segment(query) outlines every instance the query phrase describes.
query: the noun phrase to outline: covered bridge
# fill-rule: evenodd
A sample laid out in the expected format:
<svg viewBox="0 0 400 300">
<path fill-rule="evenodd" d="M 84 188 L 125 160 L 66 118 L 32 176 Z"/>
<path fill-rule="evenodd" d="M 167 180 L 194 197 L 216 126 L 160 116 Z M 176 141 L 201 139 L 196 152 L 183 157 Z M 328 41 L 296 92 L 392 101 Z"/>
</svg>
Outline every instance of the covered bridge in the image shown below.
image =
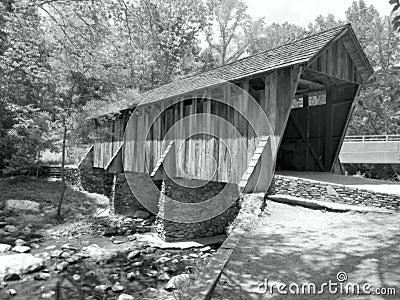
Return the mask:
<svg viewBox="0 0 400 300">
<path fill-rule="evenodd" d="M 104 179 L 111 174 L 130 174 L 129 184 L 132 190 L 141 189 L 149 196 L 151 189 L 146 187 L 150 179 L 156 181 L 167 173 L 169 178 L 188 179 L 216 183 L 229 183 L 242 193 L 267 192 L 275 169 L 286 170 L 331 172 L 338 157 L 345 133 L 354 108 L 354 99 L 373 71 L 350 25 L 344 25 L 293 42 L 190 77 L 167 84 L 142 95 L 140 102 L 121 112 L 109 125 L 112 134 L 109 139 L 95 144 L 82 162 L 81 167 L 102 170 Z M 150 206 L 156 206 L 157 199 L 152 199 Z"/>
</svg>

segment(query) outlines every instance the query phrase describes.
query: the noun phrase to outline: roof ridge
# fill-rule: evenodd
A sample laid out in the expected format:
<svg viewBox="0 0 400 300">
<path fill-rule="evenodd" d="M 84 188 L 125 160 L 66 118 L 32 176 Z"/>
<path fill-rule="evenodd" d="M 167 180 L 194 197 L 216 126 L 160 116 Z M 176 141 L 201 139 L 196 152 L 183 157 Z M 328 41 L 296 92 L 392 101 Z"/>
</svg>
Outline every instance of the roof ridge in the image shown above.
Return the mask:
<svg viewBox="0 0 400 300">
<path fill-rule="evenodd" d="M 228 63 L 224 65 L 218 66 L 208 70 L 196 73 L 192 75 L 178 79 L 176 80 L 183 80 L 195 77 L 204 74 L 208 73 L 212 71 L 226 67 L 244 60 L 264 54 L 270 51 L 274 51 L 275 50 L 301 41 L 307 39 L 311 38 L 315 36 L 321 35 L 327 32 L 337 30 L 340 28 L 344 29 L 345 28 L 351 27 L 351 23 L 345 23 L 347 24 L 337 26 L 323 31 L 311 34 L 311 33 L 308 35 L 302 38 L 271 48 L 264 50 L 252 55 L 247 56 L 232 62 Z M 175 80 L 174 80 L 170 82 L 177 81 Z"/>
</svg>

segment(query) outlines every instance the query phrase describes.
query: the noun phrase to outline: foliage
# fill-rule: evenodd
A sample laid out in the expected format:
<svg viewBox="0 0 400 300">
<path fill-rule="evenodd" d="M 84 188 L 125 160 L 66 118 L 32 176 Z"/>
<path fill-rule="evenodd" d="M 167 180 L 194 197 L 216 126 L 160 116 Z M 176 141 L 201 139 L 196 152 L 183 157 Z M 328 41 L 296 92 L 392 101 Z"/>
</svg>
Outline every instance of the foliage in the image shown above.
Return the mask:
<svg viewBox="0 0 400 300">
<path fill-rule="evenodd" d="M 380 16 L 378 11 L 372 5 L 367 6 L 363 0 L 359 0 L 358 2 L 354 1 L 352 5 L 346 12 L 347 21 L 353 24 L 354 30 L 359 40 L 375 71 L 374 75 L 370 78 L 369 83 L 366 87 L 362 89 L 359 97 L 354 115 L 349 128 L 348 134 L 398 134 L 400 131 L 399 114 L 400 116 L 399 104 L 400 95 L 399 91 L 400 75 L 399 71 L 396 66 L 399 62 L 400 54 L 399 50 L 400 42 L 400 37 L 393 30 L 389 18 Z"/>
<path fill-rule="evenodd" d="M 394 11 L 391 17 L 381 17 L 373 5 L 367 6 L 363 0 L 354 1 L 346 13 L 346 20 L 337 20 L 333 15 L 319 16 L 307 29 L 288 23 L 267 25 L 267 20 L 250 18 L 244 0 L 140 0 L 136 1 L 120 0 L 89 1 L 81 0 L 0 0 L 0 169 L 15 170 L 40 163 L 40 154 L 47 150 L 65 152 L 66 148 L 90 143 L 103 134 L 100 129 L 107 119 L 117 117 L 119 111 L 131 106 L 139 99 L 141 93 L 176 79 L 235 61 L 245 56 L 276 47 L 302 37 L 348 22 L 352 23 L 355 32 L 375 71 L 368 84 L 361 92 L 348 134 L 387 134 L 400 132 L 399 99 L 399 54 L 400 6 L 398 0 L 390 0 Z M 97 125 L 92 118 L 99 119 Z M 103 119 L 96 117 L 106 115 Z"/>
<path fill-rule="evenodd" d="M 255 42 L 251 44 L 249 52 L 253 54 L 285 44 L 289 43 L 293 41 L 305 37 L 310 33 L 306 29 L 293 24 L 287 23 L 280 24 L 274 23 L 268 26 L 263 28 L 260 34 L 259 38 L 257 38 Z"/>
<path fill-rule="evenodd" d="M 206 39 L 210 49 L 217 54 L 219 65 L 224 65 L 228 63 L 233 62 L 240 58 L 256 40 L 264 25 L 264 20 L 260 19 L 253 21 L 246 12 L 247 7 L 243 0 L 209 0 L 207 3 L 211 17 L 211 21 L 206 30 Z"/>
<path fill-rule="evenodd" d="M 333 14 L 329 14 L 325 17 L 321 15 L 320 15 L 316 18 L 314 23 L 310 23 L 308 27 L 309 31 L 313 33 L 317 33 L 318 32 L 327 30 L 344 24 L 344 22 L 339 19 L 338 21 Z"/>
</svg>

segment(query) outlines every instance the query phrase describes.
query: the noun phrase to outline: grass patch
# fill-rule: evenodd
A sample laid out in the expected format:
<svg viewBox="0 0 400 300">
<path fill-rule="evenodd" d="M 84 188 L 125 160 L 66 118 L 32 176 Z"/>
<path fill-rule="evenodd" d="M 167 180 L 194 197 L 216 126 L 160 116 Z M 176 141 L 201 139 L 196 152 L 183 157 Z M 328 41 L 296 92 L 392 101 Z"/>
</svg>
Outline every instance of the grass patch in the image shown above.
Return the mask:
<svg viewBox="0 0 400 300">
<path fill-rule="evenodd" d="M 13 177 L 0 179 L 0 207 L 4 206 L 6 200 L 11 199 L 29 200 L 38 202 L 44 214 L 37 217 L 41 222 L 49 224 L 60 224 L 60 222 L 56 217 L 56 208 L 60 198 L 61 182 L 57 181 L 48 181 L 47 179 L 24 176 L 17 176 Z M 70 227 L 71 231 L 89 231 L 89 222 L 97 208 L 106 208 L 108 204 L 108 199 L 106 202 L 103 195 L 92 194 L 72 189 L 67 187 L 65 193 L 65 197 L 62 209 L 62 218 L 65 225 Z"/>
</svg>

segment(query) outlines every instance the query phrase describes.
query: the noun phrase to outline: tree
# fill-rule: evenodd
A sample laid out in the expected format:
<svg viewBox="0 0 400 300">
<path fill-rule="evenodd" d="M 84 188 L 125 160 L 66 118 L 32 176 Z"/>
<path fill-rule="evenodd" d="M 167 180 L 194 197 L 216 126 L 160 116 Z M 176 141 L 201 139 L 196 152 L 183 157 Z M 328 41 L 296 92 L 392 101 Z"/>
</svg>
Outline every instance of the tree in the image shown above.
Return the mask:
<svg viewBox="0 0 400 300">
<path fill-rule="evenodd" d="M 0 118 L 0 132 L 2 148 L 0 155 L 0 168 L 6 168 L 10 170 L 16 170 L 23 169 L 38 162 L 39 153 L 50 146 L 51 142 L 48 135 L 50 115 L 44 111 L 46 104 L 43 100 L 49 81 L 49 65 L 47 64 L 48 50 L 43 38 L 43 31 L 40 25 L 40 17 L 36 7 L 27 6 L 20 2 L 7 1 L 0 3 L 0 41 L 0 104 L 2 111 Z"/>
<path fill-rule="evenodd" d="M 298 39 L 305 37 L 308 33 L 305 29 L 299 26 L 293 24 L 287 23 L 280 24 L 274 23 L 264 28 L 257 39 L 255 39 L 255 42 L 251 44 L 249 52 L 253 54 L 282 45 L 286 44 Z"/>
<path fill-rule="evenodd" d="M 320 15 L 315 19 L 314 23 L 310 23 L 308 27 L 308 28 L 311 33 L 315 33 L 327 30 L 344 24 L 344 22 L 339 19 L 338 21 L 333 14 L 329 14 L 325 17 L 321 15 Z"/>
<path fill-rule="evenodd" d="M 367 6 L 363 0 L 357 2 L 355 0 L 352 5 L 346 12 L 347 21 L 351 23 L 362 46 L 375 70 L 375 74 L 370 78 L 368 86 L 361 91 L 353 118 L 349 128 L 349 134 L 399 134 L 400 128 L 398 121 L 399 113 L 399 87 L 398 83 L 400 80 L 399 73 L 396 66 L 399 62 L 400 54 L 399 50 L 400 42 L 399 36 L 395 34 L 388 17 L 382 18 L 376 8 L 371 5 Z"/>
<path fill-rule="evenodd" d="M 206 39 L 210 49 L 217 54 L 219 60 L 219 64 L 222 65 L 235 61 L 243 55 L 248 50 L 250 46 L 255 40 L 258 34 L 262 29 L 264 25 L 264 19 L 253 21 L 246 12 L 247 7 L 242 0 L 209 0 L 207 3 L 211 17 L 211 21 L 206 30 Z"/>
</svg>

